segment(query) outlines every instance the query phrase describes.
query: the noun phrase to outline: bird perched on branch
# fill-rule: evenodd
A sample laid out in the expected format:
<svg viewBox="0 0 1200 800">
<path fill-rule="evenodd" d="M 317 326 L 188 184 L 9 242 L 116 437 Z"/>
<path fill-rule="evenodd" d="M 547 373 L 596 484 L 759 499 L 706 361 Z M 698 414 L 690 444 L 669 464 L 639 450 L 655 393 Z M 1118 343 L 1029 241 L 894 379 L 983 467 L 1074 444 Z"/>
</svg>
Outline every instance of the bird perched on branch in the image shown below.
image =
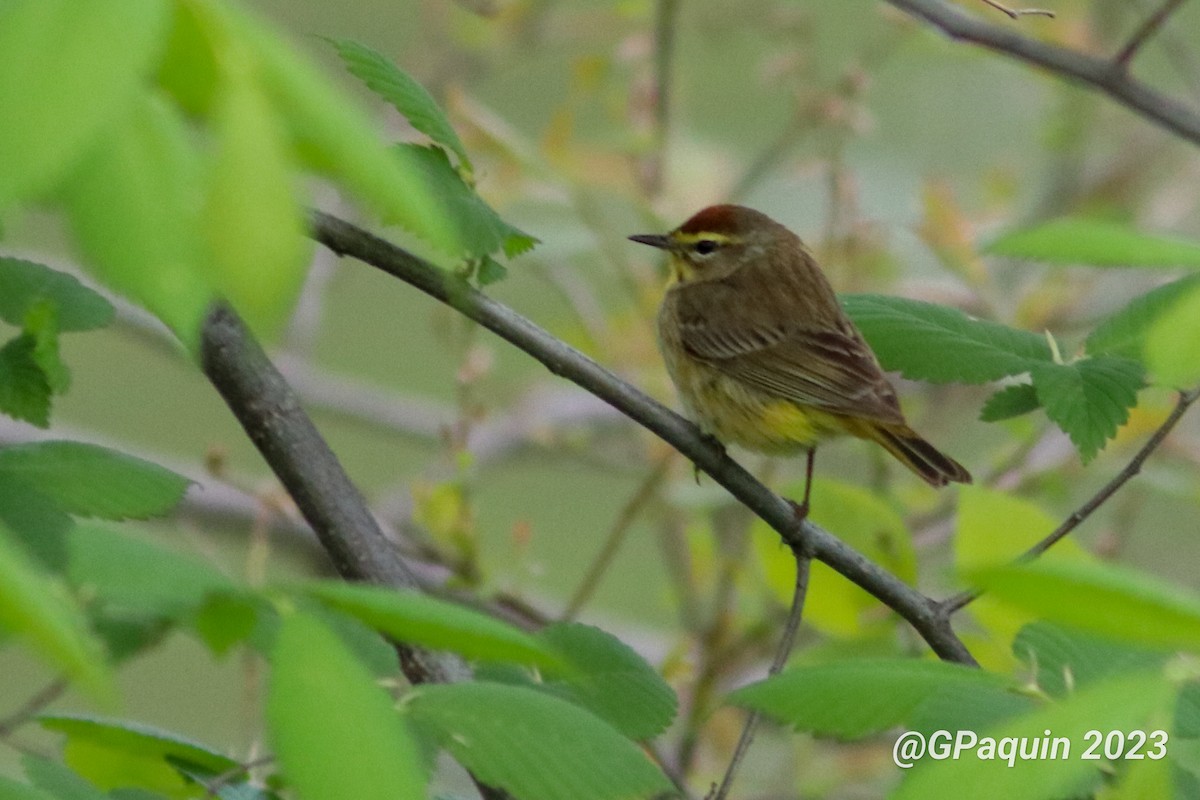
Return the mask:
<svg viewBox="0 0 1200 800">
<path fill-rule="evenodd" d="M 906 423 L 893 388 L 859 331 L 841 308 L 829 283 L 800 239 L 786 227 L 755 210 L 730 204 L 707 207 L 667 234 L 634 235 L 629 239 L 666 251 L 672 278 L 657 316 L 660 350 L 687 413 L 708 436 L 767 454 L 807 453 L 807 483 L 798 515 L 807 515 L 815 446 L 824 439 L 845 433 L 878 443 L 913 472 L 935 487 L 972 481 L 967 470 L 916 434 Z"/>
</svg>

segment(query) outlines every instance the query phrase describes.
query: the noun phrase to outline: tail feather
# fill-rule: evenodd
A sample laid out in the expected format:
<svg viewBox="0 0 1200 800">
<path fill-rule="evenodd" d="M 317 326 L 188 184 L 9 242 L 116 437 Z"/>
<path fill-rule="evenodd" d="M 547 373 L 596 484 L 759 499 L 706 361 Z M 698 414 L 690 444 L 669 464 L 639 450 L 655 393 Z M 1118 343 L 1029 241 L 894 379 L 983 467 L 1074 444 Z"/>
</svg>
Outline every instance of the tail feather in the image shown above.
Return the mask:
<svg viewBox="0 0 1200 800">
<path fill-rule="evenodd" d="M 950 482 L 971 483 L 972 478 L 969 472 L 956 461 L 942 453 L 907 426 L 894 426 L 872 425 L 865 433 L 865 437 L 877 442 L 917 475 L 934 487 L 941 487 Z"/>
</svg>

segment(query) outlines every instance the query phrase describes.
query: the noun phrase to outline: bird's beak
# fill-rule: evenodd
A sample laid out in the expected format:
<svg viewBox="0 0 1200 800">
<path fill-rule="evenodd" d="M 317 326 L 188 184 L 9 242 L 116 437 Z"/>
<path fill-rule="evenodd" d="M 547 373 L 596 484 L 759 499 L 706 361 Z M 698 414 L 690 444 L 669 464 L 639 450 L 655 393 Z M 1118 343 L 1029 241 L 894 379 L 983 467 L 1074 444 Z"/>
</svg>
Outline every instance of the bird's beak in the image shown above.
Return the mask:
<svg viewBox="0 0 1200 800">
<path fill-rule="evenodd" d="M 671 239 L 667 235 L 647 234 L 633 235 L 628 237 L 629 240 L 661 249 L 668 250 L 672 248 L 673 244 Z"/>
</svg>

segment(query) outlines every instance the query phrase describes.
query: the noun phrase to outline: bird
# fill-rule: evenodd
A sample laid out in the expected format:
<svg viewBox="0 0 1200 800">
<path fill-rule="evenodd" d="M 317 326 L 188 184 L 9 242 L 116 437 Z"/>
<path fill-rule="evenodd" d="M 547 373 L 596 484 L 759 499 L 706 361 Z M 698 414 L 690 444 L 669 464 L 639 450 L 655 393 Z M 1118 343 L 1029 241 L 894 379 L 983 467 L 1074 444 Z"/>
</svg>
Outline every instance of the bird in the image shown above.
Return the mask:
<svg viewBox="0 0 1200 800">
<path fill-rule="evenodd" d="M 716 205 L 704 208 L 667 234 L 637 234 L 629 240 L 666 251 L 671 274 L 657 315 L 657 343 L 685 411 L 706 437 L 770 455 L 808 455 L 803 502 L 794 505 L 799 517 L 807 517 L 816 444 L 842 433 L 875 442 L 933 487 L 972 482 L 970 472 L 909 428 L 893 387 L 865 339 L 841 307 L 828 280 L 801 239 L 787 227 L 756 210 L 738 205 Z"/>
</svg>

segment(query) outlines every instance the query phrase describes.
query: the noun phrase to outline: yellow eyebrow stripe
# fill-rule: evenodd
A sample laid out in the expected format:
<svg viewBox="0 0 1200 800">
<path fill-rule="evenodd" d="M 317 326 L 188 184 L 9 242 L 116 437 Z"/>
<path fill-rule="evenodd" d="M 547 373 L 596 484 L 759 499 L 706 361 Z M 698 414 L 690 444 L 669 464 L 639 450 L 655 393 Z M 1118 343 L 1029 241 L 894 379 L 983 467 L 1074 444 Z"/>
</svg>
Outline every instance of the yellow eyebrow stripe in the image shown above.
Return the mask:
<svg viewBox="0 0 1200 800">
<path fill-rule="evenodd" d="M 733 237 L 719 233 L 702 231 L 693 233 L 677 231 L 671 234 L 671 238 L 677 243 L 682 244 L 692 244 L 702 240 L 707 240 L 714 241 L 720 244 L 728 243 L 734 241 Z"/>
</svg>

